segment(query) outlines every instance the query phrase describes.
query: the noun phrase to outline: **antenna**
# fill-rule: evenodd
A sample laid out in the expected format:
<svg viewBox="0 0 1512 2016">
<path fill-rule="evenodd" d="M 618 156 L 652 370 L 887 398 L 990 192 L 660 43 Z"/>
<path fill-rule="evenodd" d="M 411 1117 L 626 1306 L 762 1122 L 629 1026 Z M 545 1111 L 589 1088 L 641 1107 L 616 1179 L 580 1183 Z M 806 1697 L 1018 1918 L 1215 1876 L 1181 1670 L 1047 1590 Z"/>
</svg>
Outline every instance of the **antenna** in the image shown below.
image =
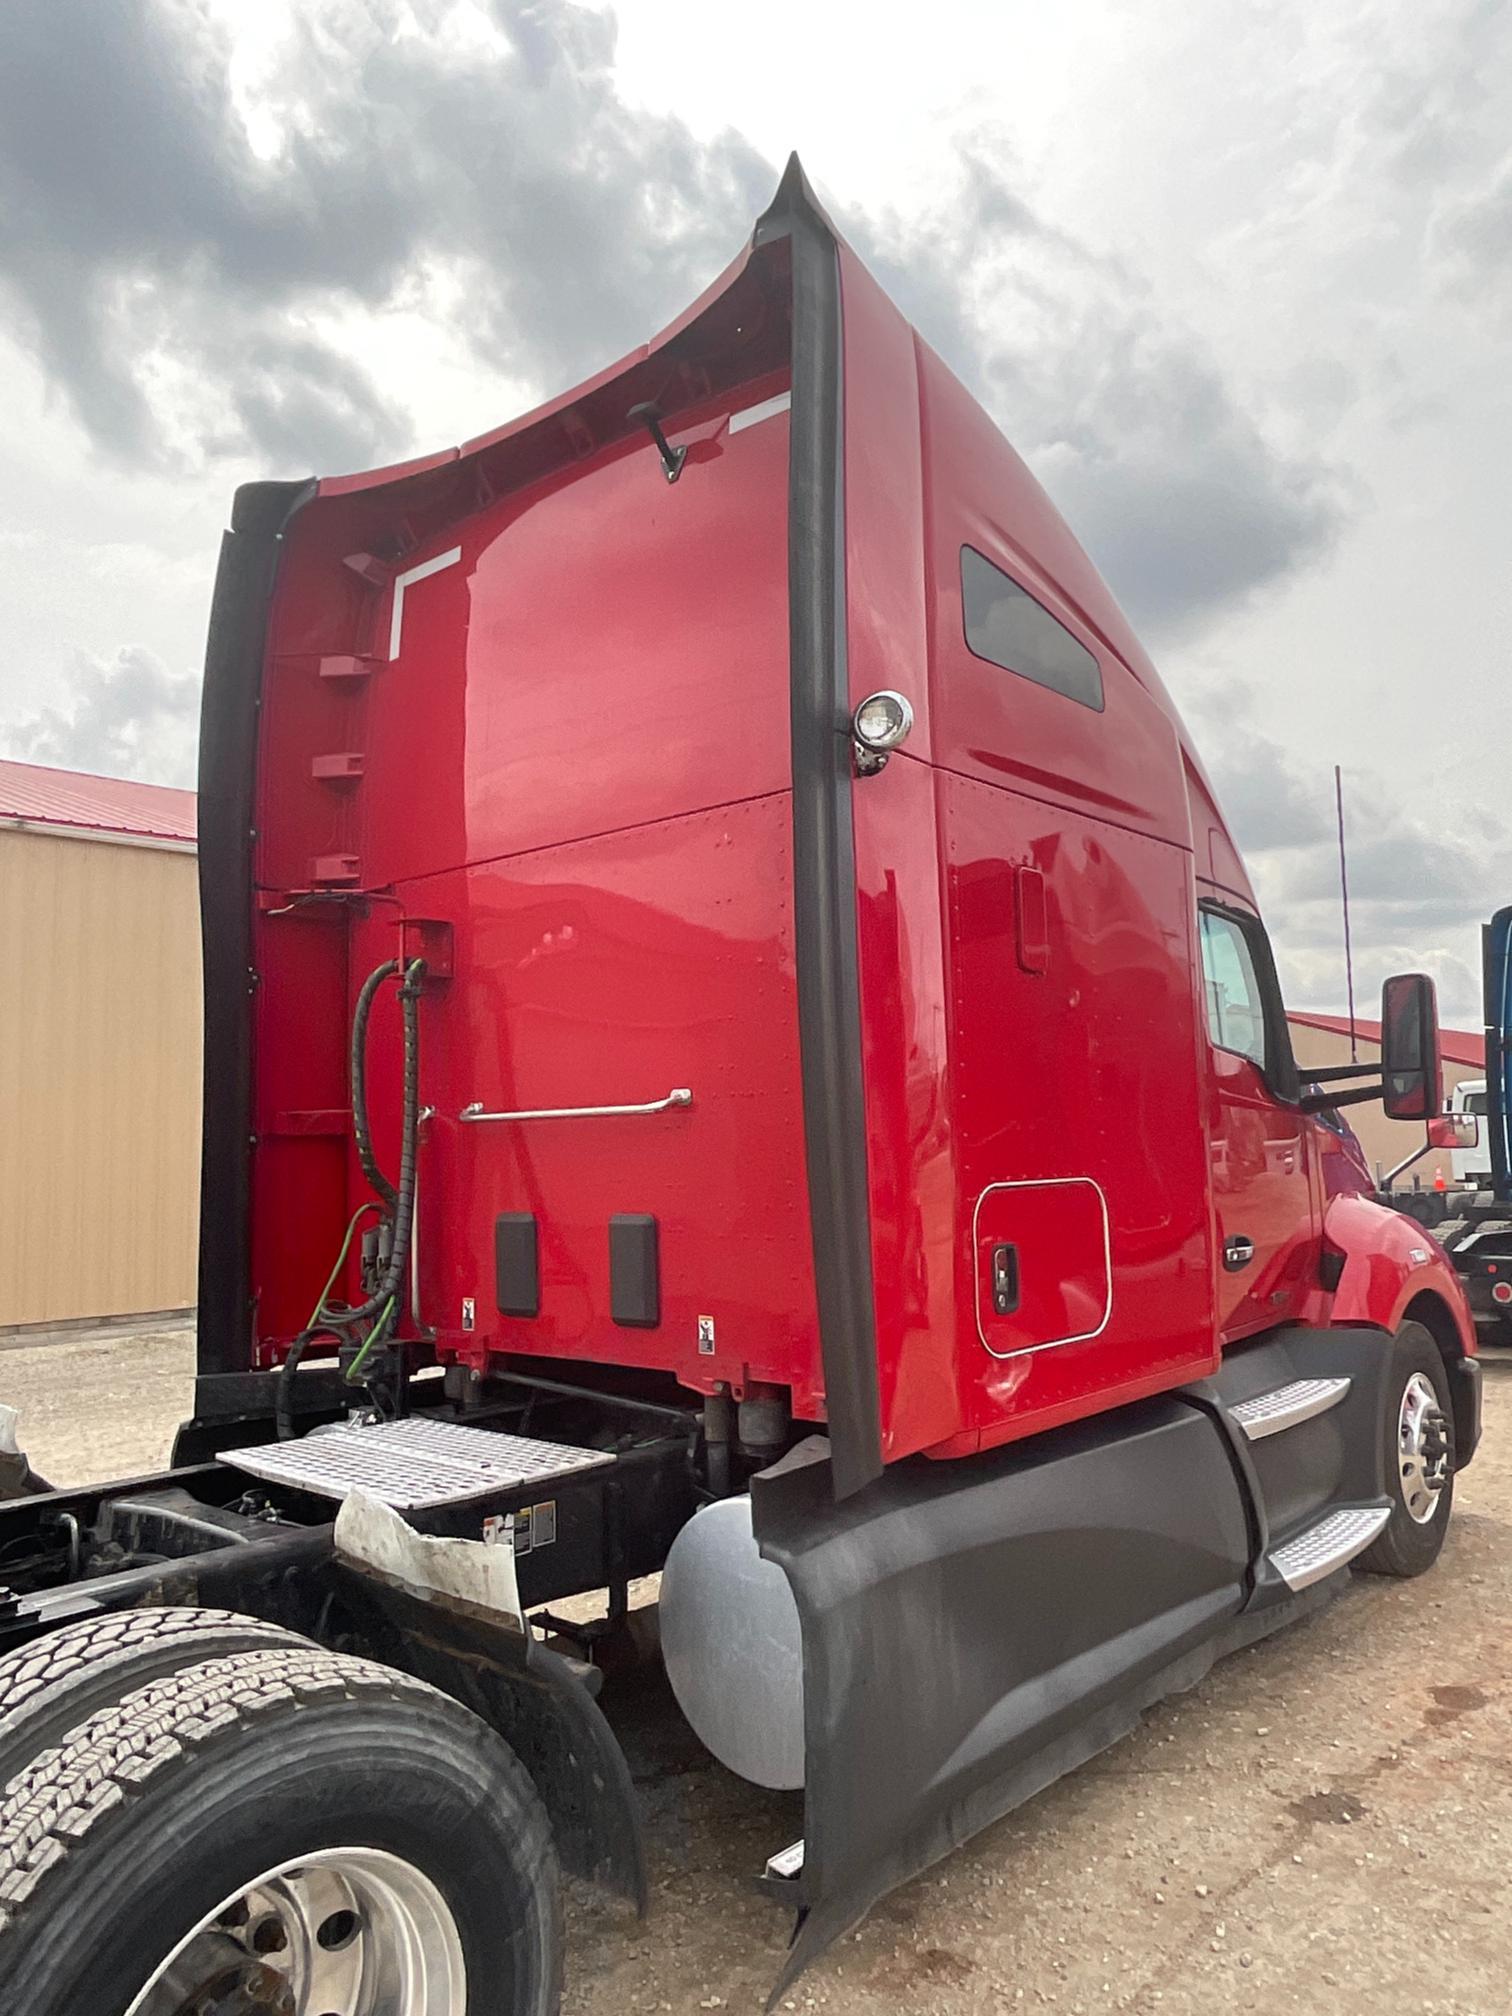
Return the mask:
<svg viewBox="0 0 1512 2016">
<path fill-rule="evenodd" d="M 1343 927 L 1351 1052 L 1351 1061 L 1358 1061 L 1356 1021 L 1353 978 L 1344 812 L 1341 766 L 1335 765 L 1336 800 Z"/>
</svg>

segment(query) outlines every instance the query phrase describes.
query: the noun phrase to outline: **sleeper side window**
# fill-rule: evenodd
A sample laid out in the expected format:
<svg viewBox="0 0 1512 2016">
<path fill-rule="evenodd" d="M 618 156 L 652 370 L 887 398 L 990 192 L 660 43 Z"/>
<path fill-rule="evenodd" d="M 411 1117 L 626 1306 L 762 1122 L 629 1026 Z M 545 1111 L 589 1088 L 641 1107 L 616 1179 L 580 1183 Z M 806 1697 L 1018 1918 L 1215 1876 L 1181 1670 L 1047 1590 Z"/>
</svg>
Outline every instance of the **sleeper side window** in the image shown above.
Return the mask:
<svg viewBox="0 0 1512 2016">
<path fill-rule="evenodd" d="M 1051 613 L 1012 578 L 970 546 L 960 550 L 965 640 L 974 655 L 1099 712 L 1104 708 L 1103 681 L 1097 659 Z"/>
<path fill-rule="evenodd" d="M 1264 996 L 1247 936 L 1238 919 L 1224 912 L 1203 908 L 1199 914 L 1204 988 L 1209 1036 L 1216 1047 L 1245 1056 L 1264 1073 L 1268 1067 L 1267 1022 Z"/>
</svg>

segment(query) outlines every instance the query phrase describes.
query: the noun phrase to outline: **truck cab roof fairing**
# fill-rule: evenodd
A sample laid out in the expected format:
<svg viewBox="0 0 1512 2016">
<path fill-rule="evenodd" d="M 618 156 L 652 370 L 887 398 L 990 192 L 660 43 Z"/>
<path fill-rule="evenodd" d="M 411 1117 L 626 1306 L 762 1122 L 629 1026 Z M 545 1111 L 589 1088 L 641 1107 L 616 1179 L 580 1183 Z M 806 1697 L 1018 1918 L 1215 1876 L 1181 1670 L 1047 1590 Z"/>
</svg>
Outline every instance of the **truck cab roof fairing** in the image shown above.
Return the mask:
<svg viewBox="0 0 1512 2016">
<path fill-rule="evenodd" d="M 869 672 L 865 618 L 875 582 L 916 538 L 899 506 L 886 526 L 867 508 L 865 469 L 852 469 L 852 511 L 846 510 L 846 461 L 863 436 L 904 450 L 919 421 L 905 395 L 878 430 L 881 365 L 872 296 L 883 297 L 820 209 L 795 159 L 748 246 L 696 303 L 656 338 L 528 415 L 452 449 L 383 470 L 324 480 L 301 494 L 297 517 L 271 543 L 260 621 L 272 600 L 275 631 L 303 554 L 323 553 L 334 596 L 364 594 L 379 608 L 385 582 L 496 500 L 559 482 L 640 431 L 627 417 L 637 402 L 660 399 L 669 417 L 778 362 L 792 381 L 788 468 L 788 752 L 791 762 L 792 908 L 806 1182 L 811 1263 L 813 1395 L 822 1383 L 837 1495 L 844 1497 L 878 1476 L 884 1459 L 934 1445 L 917 1406 L 902 1429 L 885 1331 L 893 1299 L 876 1173 L 868 1192 L 869 1123 L 862 962 L 858 954 L 857 841 L 849 749 L 850 682 Z M 1224 885 L 1248 893 L 1177 713 L 1106 586 L 1030 473 L 1018 463 L 1007 489 L 1012 548 L 1145 691 L 1180 740 L 1190 773 L 1180 818 L 1161 837 L 1195 844 L 1199 877 L 1224 853 Z M 248 1271 L 219 1265 L 202 1283 L 208 1373 L 248 1371 L 254 1362 Z M 222 1221 L 225 1252 L 246 1240 L 224 1156 L 251 1131 L 240 1095 L 207 1151 L 206 1225 Z M 321 641 L 303 616 L 271 645 L 266 669 L 242 655 L 235 677 L 254 715 L 259 678 L 285 654 L 362 651 L 362 643 Z M 929 685 L 922 624 L 896 640 L 897 669 Z M 934 761 L 927 693 L 912 754 Z M 216 1076 L 217 1107 L 225 1106 L 238 1077 L 224 1058 Z M 990 418 L 962 391 L 980 435 L 1003 443 Z M 259 821 L 226 817 L 228 844 Z M 205 798 L 229 807 L 222 768 Z M 211 711 L 224 677 L 212 665 L 206 700 Z M 262 1339 L 285 1335 L 264 1306 Z M 207 812 L 207 865 L 215 812 Z"/>
<path fill-rule="evenodd" d="M 794 375 L 789 554 L 792 613 L 792 738 L 797 959 L 806 1141 L 823 1368 L 837 1494 L 847 1495 L 881 1472 L 882 1459 L 875 1351 L 859 1035 L 844 643 L 839 297 L 836 239 L 794 159 L 749 245 L 694 305 L 650 342 L 529 414 L 462 445 L 387 468 L 300 486 L 295 543 L 333 540 L 388 574 L 437 526 L 468 512 L 499 490 L 520 488 L 632 427 L 622 417 L 640 399 L 695 396 L 698 335 L 742 299 L 748 312 L 758 264 L 767 294 L 782 265 L 792 262 Z M 214 1067 L 221 1124 L 206 1139 L 206 1226 L 223 1232 L 202 1250 L 202 1334 L 204 1375 L 238 1374 L 251 1369 L 253 1320 L 246 1257 L 248 1196 L 226 1159 L 248 1137 L 247 1030 L 228 1026 L 223 1044 L 207 1031 L 207 1069 Z M 237 761 L 249 810 L 256 793 L 255 722 L 267 647 L 260 642 L 290 555 L 276 536 L 269 544 L 254 627 L 237 620 L 244 644 L 233 666 L 212 662 L 206 687 L 209 714 L 249 709 L 250 735 L 239 740 Z M 224 567 L 212 621 L 223 630 L 245 586 Z M 219 759 L 201 779 L 207 801 L 229 805 L 225 760 Z M 224 838 L 244 858 L 253 817 L 227 817 Z M 223 910 L 229 884 L 219 877 L 205 896 Z M 232 998 L 220 967 L 212 995 Z M 204 861 L 216 852 L 211 813 Z M 244 1062 L 230 1070 L 232 1047 Z"/>
</svg>

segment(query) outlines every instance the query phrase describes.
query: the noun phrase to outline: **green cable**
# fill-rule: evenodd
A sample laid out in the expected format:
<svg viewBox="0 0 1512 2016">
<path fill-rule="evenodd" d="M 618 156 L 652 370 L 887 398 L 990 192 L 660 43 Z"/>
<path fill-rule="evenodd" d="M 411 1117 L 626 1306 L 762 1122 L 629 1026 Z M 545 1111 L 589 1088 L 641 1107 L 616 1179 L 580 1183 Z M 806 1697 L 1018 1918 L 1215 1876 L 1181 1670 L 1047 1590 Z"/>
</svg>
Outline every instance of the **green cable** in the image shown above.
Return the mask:
<svg viewBox="0 0 1512 2016">
<path fill-rule="evenodd" d="M 347 1383 L 358 1383 L 358 1375 L 369 1354 L 381 1340 L 386 1326 L 395 1310 L 395 1297 L 391 1295 L 366 1339 L 348 1367 L 344 1376 Z"/>
<path fill-rule="evenodd" d="M 366 1212 L 383 1208 L 374 1198 L 359 1205 L 349 1221 L 341 1247 L 328 1279 L 322 1290 L 306 1327 L 309 1332 L 320 1329 L 327 1300 L 346 1262 L 357 1225 Z"/>
</svg>

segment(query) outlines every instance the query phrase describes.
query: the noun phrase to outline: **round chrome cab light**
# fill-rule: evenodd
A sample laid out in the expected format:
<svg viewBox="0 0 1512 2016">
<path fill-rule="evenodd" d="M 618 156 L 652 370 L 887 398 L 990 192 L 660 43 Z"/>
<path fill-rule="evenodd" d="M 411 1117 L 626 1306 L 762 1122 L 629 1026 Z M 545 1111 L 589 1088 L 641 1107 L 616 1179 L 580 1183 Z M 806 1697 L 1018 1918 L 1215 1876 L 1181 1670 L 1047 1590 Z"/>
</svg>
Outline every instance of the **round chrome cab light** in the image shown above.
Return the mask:
<svg viewBox="0 0 1512 2016">
<path fill-rule="evenodd" d="M 884 689 L 870 694 L 857 705 L 852 718 L 852 734 L 862 748 L 879 754 L 894 750 L 905 740 L 913 727 L 914 717 L 911 703 L 899 692 Z"/>
</svg>

